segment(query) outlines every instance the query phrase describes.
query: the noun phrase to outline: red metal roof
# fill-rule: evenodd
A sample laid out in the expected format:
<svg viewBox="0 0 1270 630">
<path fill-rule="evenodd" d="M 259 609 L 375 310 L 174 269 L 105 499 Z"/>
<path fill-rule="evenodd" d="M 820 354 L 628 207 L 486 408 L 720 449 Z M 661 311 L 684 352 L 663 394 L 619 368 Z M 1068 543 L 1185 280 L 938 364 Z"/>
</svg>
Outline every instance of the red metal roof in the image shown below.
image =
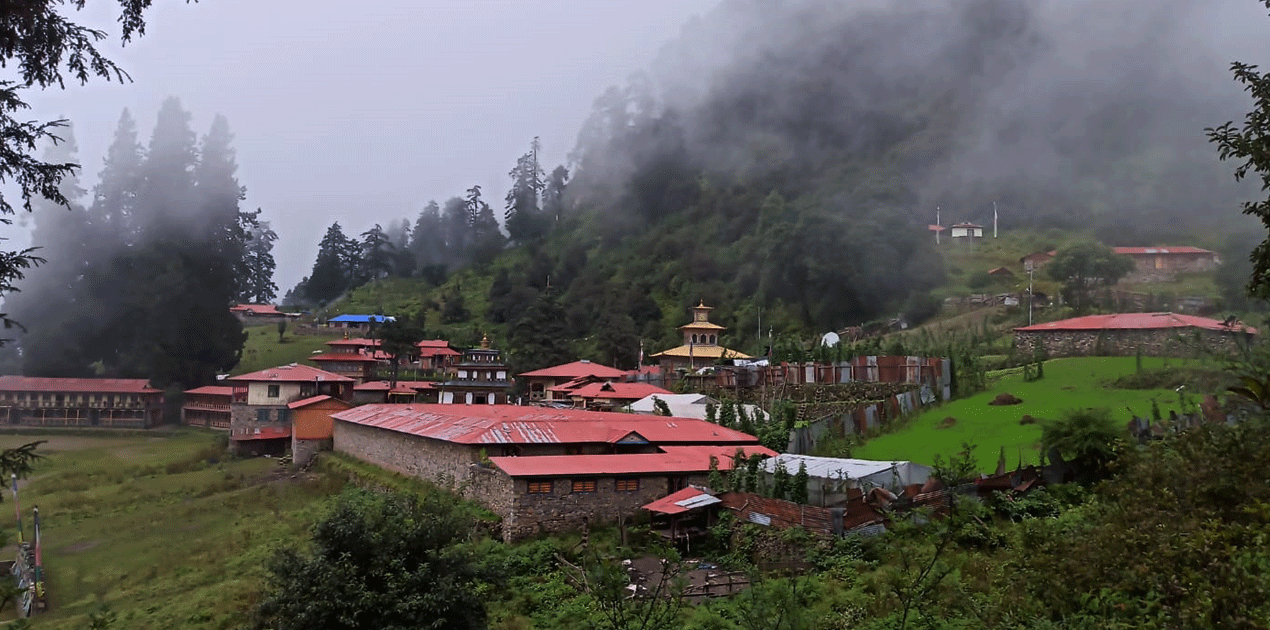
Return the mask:
<svg viewBox="0 0 1270 630">
<path fill-rule="evenodd" d="M 634 382 L 599 382 L 584 385 L 580 387 L 572 387 L 568 384 L 550 388 L 553 392 L 560 391 L 574 397 L 591 399 L 595 398 L 629 400 L 638 400 L 650 395 L 661 394 L 672 394 L 669 390 L 648 383 Z"/>
<path fill-rule="evenodd" d="M 231 439 L 237 441 L 272 439 L 287 438 L 291 436 L 291 428 L 289 427 L 264 427 L 255 429 L 253 433 L 237 434 L 232 434 Z"/>
<path fill-rule="evenodd" d="M 228 396 L 232 396 L 233 392 L 233 387 L 229 386 L 205 386 L 184 391 L 185 394 L 209 395 Z"/>
<path fill-rule="evenodd" d="M 339 339 L 326 342 L 326 345 L 335 346 L 375 347 L 380 346 L 380 340 L 364 338 L 352 338 L 350 339 Z"/>
<path fill-rule="evenodd" d="M 240 312 L 258 316 L 284 316 L 285 314 L 277 310 L 276 306 L 269 304 L 262 305 L 250 304 L 239 304 L 228 309 L 232 312 Z"/>
<path fill-rule="evenodd" d="M 928 225 L 928 230 L 935 232 L 942 232 L 949 228 L 943 226 L 932 224 Z"/>
<path fill-rule="evenodd" d="M 654 444 L 758 444 L 755 437 L 702 420 L 569 409 L 507 405 L 397 404 L 368 404 L 332 415 L 337 420 L 451 442 L 469 444 L 590 443 L 617 443 L 625 439 L 643 439 Z"/>
<path fill-rule="evenodd" d="M 643 509 L 668 515 L 682 513 L 694 508 L 719 502 L 720 500 L 701 489 L 690 486 L 643 506 Z M 682 502 L 688 505 L 678 505 Z"/>
<path fill-rule="evenodd" d="M 951 226 L 953 228 L 982 228 L 983 226 L 977 224 L 962 222 L 963 223 L 958 223 Z"/>
<path fill-rule="evenodd" d="M 600 378 L 619 378 L 625 375 L 625 371 L 584 360 L 564 364 L 524 373 L 518 375 L 524 377 L 561 378 L 575 378 L 589 376 Z"/>
<path fill-rule="evenodd" d="M 701 446 L 684 448 L 667 448 L 665 453 L 586 455 L 567 455 L 512 457 L 490 457 L 491 462 L 512 477 L 625 475 L 705 472 L 709 470 L 711 454 L 715 456 L 720 470 L 729 470 L 731 466 L 731 456 L 739 448 L 748 454 L 773 454 L 770 450 L 760 446 L 733 447 L 717 446 Z"/>
<path fill-rule="evenodd" d="M 1016 328 L 1013 330 L 1024 332 L 1046 331 L 1160 329 L 1181 328 L 1198 328 L 1226 332 L 1244 332 L 1257 335 L 1257 330 L 1238 322 L 1231 326 L 1226 326 L 1222 321 L 1202 317 L 1164 312 L 1155 313 L 1129 313 L 1094 315 L 1068 319 Z"/>
<path fill-rule="evenodd" d="M 389 388 L 389 381 L 371 381 L 354 386 L 354 391 L 387 391 Z M 412 390 L 433 389 L 437 383 L 433 381 L 397 381 L 398 388 L 408 388 Z"/>
<path fill-rule="evenodd" d="M 0 391 L 53 392 L 122 393 L 160 393 L 161 390 L 150 387 L 145 379 L 64 378 L 54 377 L 30 377 L 9 375 L 0 377 Z"/>
<path fill-rule="evenodd" d="M 288 403 L 288 408 L 292 409 L 296 409 L 304 407 L 320 402 L 328 400 L 334 400 L 348 407 L 352 405 L 336 398 L 326 395 L 318 395 Z"/>
<path fill-rule="evenodd" d="M 271 368 L 229 378 L 228 380 L 246 382 L 309 382 L 313 381 L 328 382 L 352 382 L 354 379 L 302 364 L 291 364 Z"/>
<path fill-rule="evenodd" d="M 1123 255 L 1215 255 L 1212 251 L 1196 247 L 1188 246 L 1163 246 L 1159 247 L 1113 247 L 1113 253 Z"/>
<path fill-rule="evenodd" d="M 368 355 L 357 353 L 326 353 L 309 357 L 308 360 L 318 362 L 378 362 L 375 358 Z"/>
</svg>

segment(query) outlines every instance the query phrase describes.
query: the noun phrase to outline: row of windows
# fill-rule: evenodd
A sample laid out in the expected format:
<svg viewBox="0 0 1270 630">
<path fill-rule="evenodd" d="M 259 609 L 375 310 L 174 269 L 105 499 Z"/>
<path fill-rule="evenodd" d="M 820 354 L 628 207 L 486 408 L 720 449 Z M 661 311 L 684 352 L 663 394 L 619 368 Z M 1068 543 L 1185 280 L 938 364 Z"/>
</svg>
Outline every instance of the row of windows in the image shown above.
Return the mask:
<svg viewBox="0 0 1270 630">
<path fill-rule="evenodd" d="M 267 408 L 257 409 L 257 422 L 264 423 L 268 423 L 270 420 L 270 413 L 271 409 Z M 287 422 L 289 419 L 289 408 L 279 408 L 277 411 L 277 421 L 283 423 Z"/>
<path fill-rule="evenodd" d="M 593 493 L 597 491 L 597 479 L 575 479 L 570 481 L 570 493 Z M 527 486 L 527 493 L 532 494 L 552 494 L 554 487 L 554 480 L 530 480 Z M 634 492 L 639 490 L 641 479 L 634 477 L 628 478 L 615 478 L 614 483 L 614 490 L 618 492 Z"/>
<path fill-rule="evenodd" d="M 45 393 L 39 394 L 31 393 L 30 402 L 40 402 L 62 404 L 67 402 L 74 403 L 102 402 L 104 400 L 109 404 L 139 403 L 141 399 L 139 395 L 81 394 L 66 395 L 61 393 Z M 10 401 L 22 403 L 27 401 L 28 397 L 26 393 L 0 392 L 0 401 Z"/>
<path fill-rule="evenodd" d="M 716 339 L 718 338 L 713 334 L 705 335 L 707 334 L 692 334 L 692 343 L 696 344 L 696 343 L 713 345 L 717 343 Z"/>
</svg>

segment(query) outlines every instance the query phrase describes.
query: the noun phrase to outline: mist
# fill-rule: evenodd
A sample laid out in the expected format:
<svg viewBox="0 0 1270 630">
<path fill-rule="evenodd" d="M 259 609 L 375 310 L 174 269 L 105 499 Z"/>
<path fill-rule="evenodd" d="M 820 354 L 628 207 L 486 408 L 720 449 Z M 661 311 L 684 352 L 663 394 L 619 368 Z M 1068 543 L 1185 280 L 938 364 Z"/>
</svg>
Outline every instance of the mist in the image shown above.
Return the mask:
<svg viewBox="0 0 1270 630">
<path fill-rule="evenodd" d="M 943 0 L 838 2 L 734 0 L 688 23 L 650 67 L 649 90 L 681 128 L 687 163 L 738 180 L 768 178 L 795 194 L 826 190 L 848 181 L 844 204 L 853 208 L 883 204 L 922 223 L 933 222 L 939 206 L 946 221 L 990 221 L 992 202 L 998 202 L 1004 226 L 1088 227 L 1119 238 L 1166 239 L 1198 225 L 1230 230 L 1243 225 L 1236 207 L 1252 191 L 1232 181 L 1233 165 L 1219 163 L 1203 129 L 1240 117 L 1250 102 L 1228 73 L 1230 61 L 1265 62 L 1270 20 L 1262 4 L 1249 0 L 1139 2 L 1132 0 L 951 1 Z M 584 180 L 619 181 L 630 176 L 633 160 L 596 159 Z M 884 194 L 861 194 L 860 180 L 880 179 Z"/>
</svg>

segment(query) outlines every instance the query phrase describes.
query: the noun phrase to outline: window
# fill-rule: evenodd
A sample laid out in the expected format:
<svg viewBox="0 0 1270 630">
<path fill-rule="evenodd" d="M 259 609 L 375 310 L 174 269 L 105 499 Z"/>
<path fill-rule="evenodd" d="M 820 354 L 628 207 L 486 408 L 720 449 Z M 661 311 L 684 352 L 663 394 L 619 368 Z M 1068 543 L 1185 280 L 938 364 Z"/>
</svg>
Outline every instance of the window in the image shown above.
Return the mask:
<svg viewBox="0 0 1270 630">
<path fill-rule="evenodd" d="M 619 492 L 631 492 L 638 491 L 639 487 L 639 478 L 617 478 L 615 481 L 615 490 Z"/>
<path fill-rule="evenodd" d="M 528 481 L 527 490 L 528 494 L 550 494 L 553 489 L 553 483 L 551 480 L 539 481 L 532 481 Z"/>
<path fill-rule="evenodd" d="M 592 493 L 596 491 L 596 481 L 593 479 L 582 479 L 580 480 L 572 480 L 571 487 L 571 492 L 576 493 Z"/>
<path fill-rule="evenodd" d="M 268 389 L 267 396 L 270 398 L 276 398 L 280 397 L 280 385 L 276 384 L 269 384 Z"/>
<path fill-rule="evenodd" d="M 277 418 L 279 422 L 285 423 L 289 421 L 289 408 L 278 408 Z"/>
<path fill-rule="evenodd" d="M 257 409 L 257 422 L 264 423 L 269 423 L 270 409 Z"/>
</svg>

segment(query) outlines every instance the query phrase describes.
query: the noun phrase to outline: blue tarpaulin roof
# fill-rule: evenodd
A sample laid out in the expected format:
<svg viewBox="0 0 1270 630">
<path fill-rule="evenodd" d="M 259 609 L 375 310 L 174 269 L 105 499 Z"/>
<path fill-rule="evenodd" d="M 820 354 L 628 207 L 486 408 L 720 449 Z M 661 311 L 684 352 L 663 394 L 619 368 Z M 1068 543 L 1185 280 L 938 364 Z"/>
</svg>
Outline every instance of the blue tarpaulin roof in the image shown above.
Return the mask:
<svg viewBox="0 0 1270 630">
<path fill-rule="evenodd" d="M 395 318 L 391 316 L 373 315 L 363 315 L 347 314 L 331 318 L 327 321 L 334 322 L 365 323 L 375 322 L 373 323 L 381 323 L 385 321 L 395 321 Z"/>
</svg>

